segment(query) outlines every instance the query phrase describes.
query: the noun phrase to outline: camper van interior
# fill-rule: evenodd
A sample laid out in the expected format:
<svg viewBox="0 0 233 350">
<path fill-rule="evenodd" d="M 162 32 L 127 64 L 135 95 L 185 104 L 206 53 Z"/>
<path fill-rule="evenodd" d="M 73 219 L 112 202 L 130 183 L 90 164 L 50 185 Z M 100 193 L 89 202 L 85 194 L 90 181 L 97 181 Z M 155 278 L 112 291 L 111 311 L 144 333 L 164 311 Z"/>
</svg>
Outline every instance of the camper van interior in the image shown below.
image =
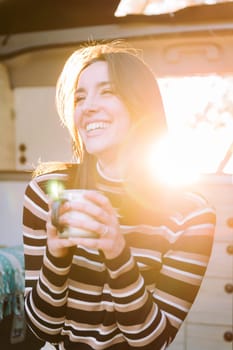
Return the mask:
<svg viewBox="0 0 233 350">
<path fill-rule="evenodd" d="M 211 260 L 197 300 L 169 350 L 231 350 L 233 342 L 232 315 L 233 304 L 233 110 L 233 1 L 188 1 L 111 0 L 59 1 L 0 0 L 0 212 L 1 222 L 0 245 L 0 344 L 4 344 L 3 350 L 38 348 L 44 346 L 27 336 L 25 329 L 23 309 L 24 277 L 22 230 L 22 207 L 24 191 L 34 169 L 40 161 L 72 161 L 72 146 L 68 133 L 60 124 L 55 107 L 54 98 L 56 81 L 66 59 L 74 50 L 87 41 L 97 41 L 117 39 L 125 39 L 134 47 L 142 50 L 144 59 L 150 64 L 159 83 L 165 107 L 170 136 L 161 149 L 162 158 L 167 162 L 161 162 L 161 181 L 165 181 L 169 186 L 179 186 L 189 182 L 215 205 L 217 216 L 217 227 Z M 48 343 L 43 349 L 54 349 Z M 151 154 L 153 164 L 153 148 Z"/>
</svg>

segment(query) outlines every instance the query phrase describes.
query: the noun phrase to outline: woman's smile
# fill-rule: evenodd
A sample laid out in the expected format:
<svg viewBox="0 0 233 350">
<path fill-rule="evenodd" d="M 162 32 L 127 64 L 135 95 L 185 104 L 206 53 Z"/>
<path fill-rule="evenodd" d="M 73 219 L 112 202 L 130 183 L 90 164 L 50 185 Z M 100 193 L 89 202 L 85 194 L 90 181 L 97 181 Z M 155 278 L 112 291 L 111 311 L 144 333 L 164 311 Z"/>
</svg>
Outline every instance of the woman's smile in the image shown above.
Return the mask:
<svg viewBox="0 0 233 350">
<path fill-rule="evenodd" d="M 107 129 L 109 127 L 110 123 L 102 122 L 91 122 L 86 125 L 86 130 L 88 134 L 93 134 L 93 131 Z"/>
</svg>

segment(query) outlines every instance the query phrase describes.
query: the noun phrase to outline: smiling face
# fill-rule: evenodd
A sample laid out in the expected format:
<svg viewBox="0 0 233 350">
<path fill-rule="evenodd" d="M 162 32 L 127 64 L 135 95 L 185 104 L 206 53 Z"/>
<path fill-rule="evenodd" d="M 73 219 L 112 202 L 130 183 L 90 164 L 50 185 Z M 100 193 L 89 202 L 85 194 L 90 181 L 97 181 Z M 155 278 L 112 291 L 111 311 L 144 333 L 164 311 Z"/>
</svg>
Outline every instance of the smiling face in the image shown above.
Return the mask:
<svg viewBox="0 0 233 350">
<path fill-rule="evenodd" d="M 95 156 L 104 163 L 116 158 L 121 150 L 130 128 L 131 124 L 131 120 L 129 112 L 122 100 L 116 92 L 113 84 L 110 80 L 107 61 L 96 61 L 84 69 L 79 76 L 75 94 L 75 111 L 74 115 L 75 123 L 87 152 Z"/>
</svg>

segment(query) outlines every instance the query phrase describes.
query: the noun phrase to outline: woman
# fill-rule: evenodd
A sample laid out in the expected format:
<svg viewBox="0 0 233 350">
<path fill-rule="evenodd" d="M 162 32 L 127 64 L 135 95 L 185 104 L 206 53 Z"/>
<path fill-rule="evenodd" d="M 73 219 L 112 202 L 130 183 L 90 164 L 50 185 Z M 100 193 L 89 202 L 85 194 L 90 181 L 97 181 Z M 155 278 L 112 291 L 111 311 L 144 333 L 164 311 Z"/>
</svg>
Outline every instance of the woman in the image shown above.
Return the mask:
<svg viewBox="0 0 233 350">
<path fill-rule="evenodd" d="M 159 89 L 152 73 L 136 51 L 119 42 L 92 44 L 75 51 L 67 61 L 57 83 L 57 108 L 62 120 L 69 130 L 73 140 L 77 162 L 72 164 L 65 164 L 56 169 L 49 169 L 34 178 L 26 188 L 24 211 L 24 237 L 26 278 L 25 307 L 28 325 L 38 337 L 54 344 L 60 349 L 154 349 L 164 349 L 171 343 L 195 300 L 210 257 L 215 223 L 215 212 L 203 197 L 189 192 L 175 193 L 152 181 L 146 167 L 146 153 L 151 142 L 158 140 L 166 131 L 166 123 Z M 51 219 L 52 197 L 50 189 L 55 180 L 65 189 L 76 188 L 87 189 L 85 196 L 88 202 L 84 204 L 78 201 L 65 202 L 61 205 L 55 221 Z M 77 237 L 59 238 L 60 227 L 79 227 L 94 233 L 97 237 Z M 76 219 L 69 218 L 70 211 L 77 212 Z M 78 213 L 88 214 L 87 220 L 82 220 Z"/>
</svg>

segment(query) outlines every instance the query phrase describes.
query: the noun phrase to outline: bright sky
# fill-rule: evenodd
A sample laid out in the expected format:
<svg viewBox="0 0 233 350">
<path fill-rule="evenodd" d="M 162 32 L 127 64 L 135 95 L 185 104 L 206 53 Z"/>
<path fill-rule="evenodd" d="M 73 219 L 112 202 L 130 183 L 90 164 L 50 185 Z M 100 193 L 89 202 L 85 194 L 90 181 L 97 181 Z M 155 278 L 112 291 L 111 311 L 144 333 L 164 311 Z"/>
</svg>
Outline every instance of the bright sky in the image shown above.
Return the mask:
<svg viewBox="0 0 233 350">
<path fill-rule="evenodd" d="M 125 16 L 128 14 L 137 14 L 154 15 L 166 13 L 173 12 L 180 10 L 186 7 L 198 5 L 211 5 L 219 3 L 233 1 L 231 0 L 121 0 L 115 12 L 115 16 Z"/>
</svg>

